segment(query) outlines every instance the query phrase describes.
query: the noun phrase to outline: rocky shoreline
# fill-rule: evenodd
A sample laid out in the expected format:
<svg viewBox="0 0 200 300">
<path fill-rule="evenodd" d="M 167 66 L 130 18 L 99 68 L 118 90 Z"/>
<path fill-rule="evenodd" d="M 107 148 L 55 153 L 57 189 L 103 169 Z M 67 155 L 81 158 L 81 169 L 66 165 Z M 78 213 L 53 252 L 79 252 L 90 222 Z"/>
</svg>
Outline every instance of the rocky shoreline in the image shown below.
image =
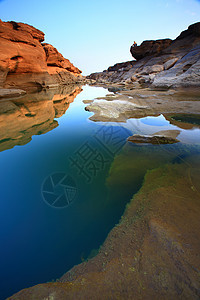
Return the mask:
<svg viewBox="0 0 200 300">
<path fill-rule="evenodd" d="M 158 116 L 163 113 L 166 116 L 173 114 L 179 114 L 181 109 L 181 114 L 196 114 L 200 113 L 200 94 L 199 89 L 172 89 L 165 91 L 152 90 L 151 88 L 136 88 L 134 89 L 125 89 L 105 95 L 107 97 L 96 98 L 92 100 L 86 101 L 83 102 L 87 104 L 86 110 L 95 113 L 90 118 L 90 120 L 100 122 L 125 122 L 131 118 L 142 118 L 148 116 Z M 109 89 L 107 84 L 107 88 L 111 91 L 113 90 L 113 86 Z"/>
<path fill-rule="evenodd" d="M 87 76 L 88 83 L 93 84 L 112 84 L 124 86 L 131 88 L 134 88 L 140 86 L 150 86 L 153 88 L 165 88 L 196 87 L 200 87 L 200 22 L 198 22 L 189 26 L 187 30 L 183 31 L 175 40 L 165 39 L 159 40 L 145 41 L 139 46 L 131 46 L 130 50 L 132 55 L 135 60 L 117 64 L 102 72 L 94 73 Z"/>
<path fill-rule="evenodd" d="M 107 180 L 107 185 L 116 187 L 116 191 L 120 188 L 119 181 L 127 174 L 126 180 L 134 181 L 145 178 L 142 187 L 127 206 L 125 212 L 120 221 L 111 231 L 96 256 L 71 269 L 56 282 L 40 284 L 19 292 L 7 299 L 13 300 L 44 299 L 58 300 L 71 299 L 199 299 L 200 295 L 199 264 L 200 245 L 197 238 L 200 230 L 199 207 L 199 189 L 196 175 L 199 171 L 199 155 L 194 154 L 184 159 L 179 159 L 179 154 L 174 149 L 164 154 L 155 149 L 151 152 L 147 147 L 140 146 L 135 148 L 137 155 L 131 150 L 132 143 L 127 142 L 122 152 L 114 158 Z M 199 90 L 200 82 L 200 23 L 193 24 L 173 41 L 169 39 L 143 42 L 140 46 L 131 46 L 131 53 L 136 60 L 117 64 L 105 71 L 89 75 L 86 80 L 81 75 L 81 71 L 61 55 L 52 45 L 44 43 L 44 34 L 30 25 L 21 23 L 0 21 L 1 58 L 0 63 L 0 88 L 1 108 L 0 114 L 1 134 L 0 140 L 1 150 L 10 149 L 17 145 L 27 144 L 33 135 L 47 132 L 58 126 L 55 117 L 62 116 L 81 89 L 77 83 L 108 87 L 113 91 L 104 98 L 84 101 L 88 104 L 86 110 L 94 112 L 90 119 L 94 121 L 119 122 L 126 122 L 128 118 L 141 118 L 147 116 L 157 116 L 163 113 L 169 117 L 176 113 L 187 113 L 193 115 L 200 112 Z M 149 136 L 132 136 L 128 141 L 137 142 L 154 142 L 159 138 L 158 144 L 179 142 L 179 130 L 168 132 L 161 131 Z M 146 173 L 145 161 L 150 156 L 152 165 Z M 29 98 L 25 92 L 42 91 Z M 10 98 L 22 96 L 13 102 Z M 64 85 L 69 85 L 63 90 L 59 87 Z"/>
</svg>

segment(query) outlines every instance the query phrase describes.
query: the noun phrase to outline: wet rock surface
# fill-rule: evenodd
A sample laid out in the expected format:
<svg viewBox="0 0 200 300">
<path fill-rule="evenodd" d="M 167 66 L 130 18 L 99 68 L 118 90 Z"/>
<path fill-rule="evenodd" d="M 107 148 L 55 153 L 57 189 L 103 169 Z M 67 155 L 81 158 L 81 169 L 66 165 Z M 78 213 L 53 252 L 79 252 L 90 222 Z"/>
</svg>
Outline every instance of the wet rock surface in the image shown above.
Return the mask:
<svg viewBox="0 0 200 300">
<path fill-rule="evenodd" d="M 155 133 L 151 135 L 142 135 L 136 134 L 132 136 L 130 136 L 127 140 L 134 143 L 142 143 L 161 144 L 171 144 L 179 142 L 179 140 L 175 138 L 179 135 L 180 131 L 178 130 L 167 130 L 165 131 L 160 131 Z"/>
<path fill-rule="evenodd" d="M 142 89 L 138 88 L 133 89 L 128 89 L 119 91 L 105 97 L 93 99 L 85 102 L 87 104 L 86 109 L 87 110 L 94 113 L 94 115 L 90 117 L 91 120 L 96 121 L 122 122 L 126 122 L 127 119 L 134 118 L 141 118 L 147 116 L 157 116 L 161 114 L 169 115 L 175 113 L 182 113 L 191 114 L 191 115 L 200 113 L 200 94 L 198 89 L 194 89 L 188 90 L 188 89 L 164 91 L 160 91 L 154 90 L 147 88 Z"/>
</svg>

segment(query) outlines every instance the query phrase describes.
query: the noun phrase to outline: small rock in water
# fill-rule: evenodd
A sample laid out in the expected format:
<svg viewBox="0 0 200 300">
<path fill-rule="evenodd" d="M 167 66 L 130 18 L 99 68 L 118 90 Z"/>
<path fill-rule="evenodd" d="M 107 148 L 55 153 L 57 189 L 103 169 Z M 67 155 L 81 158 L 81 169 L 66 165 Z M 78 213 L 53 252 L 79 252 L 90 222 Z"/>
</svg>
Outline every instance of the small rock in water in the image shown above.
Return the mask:
<svg viewBox="0 0 200 300">
<path fill-rule="evenodd" d="M 179 142 L 178 138 L 177 140 L 176 138 L 180 132 L 179 130 L 168 130 L 164 131 L 160 131 L 151 135 L 142 135 L 136 134 L 132 136 L 128 137 L 128 139 L 127 140 L 132 142 L 135 143 L 142 143 L 161 144 L 170 144 Z"/>
</svg>

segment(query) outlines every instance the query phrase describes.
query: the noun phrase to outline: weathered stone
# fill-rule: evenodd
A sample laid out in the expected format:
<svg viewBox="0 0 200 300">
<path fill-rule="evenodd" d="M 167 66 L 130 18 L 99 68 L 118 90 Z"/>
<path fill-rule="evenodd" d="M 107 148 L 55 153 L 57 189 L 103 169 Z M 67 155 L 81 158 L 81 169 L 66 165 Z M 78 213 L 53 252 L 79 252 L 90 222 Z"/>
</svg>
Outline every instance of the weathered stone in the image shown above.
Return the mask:
<svg viewBox="0 0 200 300">
<path fill-rule="evenodd" d="M 152 73 L 158 73 L 164 70 L 164 66 L 162 65 L 151 65 L 153 66 L 148 66 L 144 67 L 140 73 L 142 75 L 148 75 Z"/>
<path fill-rule="evenodd" d="M 47 66 L 59 67 L 67 70 L 70 72 L 74 73 L 74 75 L 82 74 L 81 73 L 81 71 L 72 64 L 69 60 L 64 58 L 61 53 L 58 52 L 56 48 L 49 44 L 45 43 L 42 44 L 45 51 L 46 55 Z"/>
<path fill-rule="evenodd" d="M 181 87 L 200 86 L 200 46 L 198 46 L 193 49 L 189 51 L 186 55 L 183 56 L 183 58 L 179 59 L 173 67 L 161 73 L 156 75 L 154 81 L 153 80 L 153 85 L 157 87 Z"/>
<path fill-rule="evenodd" d="M 193 86 L 200 87 L 200 70 L 199 66 L 200 52 L 200 22 L 189 26 L 187 30 L 180 34 L 178 38 L 173 41 L 169 40 L 169 39 L 153 41 L 146 41 L 141 44 L 141 46 L 131 47 L 132 51 L 137 55 L 134 57 L 140 60 L 131 62 L 132 67 L 126 70 L 126 63 L 113 65 L 115 66 L 109 68 L 105 78 L 105 73 L 101 72 L 92 74 L 87 78 L 92 78 L 98 82 L 104 78 L 106 82 L 111 84 L 116 83 L 124 83 L 126 80 L 131 78 L 132 82 L 137 82 L 141 84 L 146 83 L 155 87 L 161 88 L 182 87 L 186 87 Z M 115 70 L 112 74 L 109 70 Z M 127 62 L 128 66 L 130 66 L 130 62 Z M 156 76 L 148 76 L 153 74 Z M 121 68 L 124 70 L 120 72 Z"/>
<path fill-rule="evenodd" d="M 143 135 L 135 134 L 132 136 L 130 136 L 127 140 L 132 142 L 135 143 L 142 143 L 161 144 L 170 144 L 179 142 L 179 140 L 175 138 L 180 134 L 180 131 L 178 130 L 167 130 L 165 131 L 160 131 L 151 135 Z"/>
<path fill-rule="evenodd" d="M 154 72 L 153 74 L 149 74 L 149 78 L 151 82 L 152 82 L 155 77 L 155 76 Z"/>
<path fill-rule="evenodd" d="M 63 57 L 52 45 L 45 44 L 43 49 L 42 43 L 44 40 L 44 33 L 30 25 L 21 23 L 11 22 L 2 22 L 0 19 L 0 87 L 21 87 L 30 84 L 36 87 L 52 84 L 52 82 L 56 76 L 57 78 L 57 82 L 62 83 L 69 83 L 68 79 L 70 78 L 70 81 L 77 82 L 77 76 L 80 76 L 81 71 L 73 66 L 68 60 L 63 58 Z M 60 68 L 53 73 L 54 77 L 51 78 L 52 73 L 49 69 L 52 62 L 53 67 L 56 66 Z M 71 75 L 65 75 L 65 80 L 60 80 L 59 73 L 67 73 Z M 29 78 L 33 77 L 34 81 L 26 80 Z M 12 81 L 8 80 L 10 76 L 12 77 Z M 20 80 L 17 78 L 20 74 Z M 8 81 L 12 84 L 9 85 Z"/>
<path fill-rule="evenodd" d="M 164 64 L 164 70 L 167 70 L 174 66 L 175 64 L 178 60 L 178 58 L 174 58 L 169 60 Z"/>
<path fill-rule="evenodd" d="M 133 57 L 137 60 L 139 60 L 147 56 L 153 56 L 158 55 L 173 42 L 172 41 L 171 39 L 161 39 L 159 40 L 155 40 L 145 41 L 139 46 L 131 46 L 130 51 Z"/>
<path fill-rule="evenodd" d="M 137 81 L 137 77 L 136 76 L 132 76 L 131 79 L 132 83 L 133 82 Z"/>
</svg>

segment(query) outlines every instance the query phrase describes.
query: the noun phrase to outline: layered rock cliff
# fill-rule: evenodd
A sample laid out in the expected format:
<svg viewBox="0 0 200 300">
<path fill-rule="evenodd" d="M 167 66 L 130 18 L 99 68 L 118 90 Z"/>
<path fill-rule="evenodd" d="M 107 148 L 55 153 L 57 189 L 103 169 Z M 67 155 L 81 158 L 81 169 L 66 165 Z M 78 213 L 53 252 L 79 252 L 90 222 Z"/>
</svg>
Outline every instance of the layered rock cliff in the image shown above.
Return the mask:
<svg viewBox="0 0 200 300">
<path fill-rule="evenodd" d="M 44 33 L 30 25 L 22 23 L 10 22 L 4 22 L 0 20 L 0 87 L 8 88 L 9 87 L 21 87 L 25 88 L 35 87 L 39 87 L 56 84 L 65 84 L 74 83 L 81 80 L 81 71 L 72 64 L 69 60 L 64 58 L 53 46 L 42 42 L 44 41 Z"/>
<path fill-rule="evenodd" d="M 117 64 L 100 73 L 94 73 L 86 77 L 93 82 L 102 83 L 118 83 L 133 86 L 140 84 L 152 85 L 154 87 L 164 87 L 168 88 L 173 87 L 189 87 L 193 86 L 200 87 L 200 22 L 198 22 L 189 26 L 187 30 L 183 31 L 175 40 L 166 39 L 153 41 L 145 41 L 139 46 L 131 46 L 130 51 L 135 60 L 129 62 Z"/>
</svg>

